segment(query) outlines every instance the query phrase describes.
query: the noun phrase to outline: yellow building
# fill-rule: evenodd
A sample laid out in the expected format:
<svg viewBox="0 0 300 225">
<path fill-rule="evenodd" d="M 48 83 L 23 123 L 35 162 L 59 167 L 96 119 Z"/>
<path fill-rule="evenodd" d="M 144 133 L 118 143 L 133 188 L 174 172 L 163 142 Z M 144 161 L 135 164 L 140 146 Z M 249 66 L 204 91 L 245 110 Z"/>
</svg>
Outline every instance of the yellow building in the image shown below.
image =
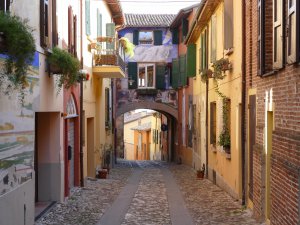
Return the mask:
<svg viewBox="0 0 300 225">
<path fill-rule="evenodd" d="M 116 29 L 123 24 L 123 16 L 113 16 L 116 15 L 122 15 L 122 10 L 120 5 L 116 0 L 114 4 L 108 4 L 107 1 L 85 1 L 85 6 L 84 15 L 86 19 L 83 27 L 85 35 L 83 39 L 83 49 L 86 49 L 83 53 L 83 68 L 91 75 L 89 81 L 86 81 L 83 86 L 83 98 L 84 122 L 84 145 L 83 149 L 84 155 L 84 176 L 95 177 L 96 169 L 102 167 L 104 163 L 104 155 L 107 151 L 111 151 L 111 157 L 113 157 L 112 151 L 113 141 L 113 130 L 112 109 L 113 111 L 112 99 L 111 78 L 119 78 L 124 77 L 124 68 L 120 68 L 122 59 L 119 56 L 119 48 L 116 33 Z M 90 19 L 95 17 L 91 15 L 97 15 L 97 19 Z"/>
<path fill-rule="evenodd" d="M 237 0 L 208 0 L 200 5 L 188 34 L 186 42 L 188 45 L 196 45 L 196 75 L 193 80 L 194 94 L 194 103 L 195 107 L 194 114 L 198 139 L 196 143 L 198 147 L 194 154 L 194 160 L 196 168 L 200 168 L 203 163 L 207 165 L 208 178 L 224 189 L 236 199 L 242 198 L 241 132 L 241 117 L 242 63 L 242 2 Z"/>
</svg>

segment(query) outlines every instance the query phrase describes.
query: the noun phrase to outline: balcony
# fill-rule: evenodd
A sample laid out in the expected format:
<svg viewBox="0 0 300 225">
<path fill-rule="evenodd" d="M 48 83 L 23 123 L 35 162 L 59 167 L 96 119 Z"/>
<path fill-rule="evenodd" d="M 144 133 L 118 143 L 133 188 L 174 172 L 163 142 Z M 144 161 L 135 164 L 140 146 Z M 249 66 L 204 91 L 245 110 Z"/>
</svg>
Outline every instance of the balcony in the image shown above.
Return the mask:
<svg viewBox="0 0 300 225">
<path fill-rule="evenodd" d="M 124 61 L 125 57 L 124 51 L 118 43 L 115 38 L 111 37 L 98 37 L 96 41 L 94 41 L 90 44 L 90 48 L 93 55 L 93 74 L 102 78 L 125 78 L 125 63 Z"/>
</svg>

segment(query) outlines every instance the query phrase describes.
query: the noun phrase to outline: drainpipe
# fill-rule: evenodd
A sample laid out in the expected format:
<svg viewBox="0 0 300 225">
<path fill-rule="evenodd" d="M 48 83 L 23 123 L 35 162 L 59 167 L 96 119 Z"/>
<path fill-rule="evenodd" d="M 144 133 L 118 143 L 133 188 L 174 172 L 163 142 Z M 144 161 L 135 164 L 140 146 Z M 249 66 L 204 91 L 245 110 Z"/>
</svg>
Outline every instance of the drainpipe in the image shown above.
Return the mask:
<svg viewBox="0 0 300 225">
<path fill-rule="evenodd" d="M 242 147 L 241 145 L 242 151 L 242 204 L 245 205 L 246 203 L 246 181 L 245 176 L 246 178 L 245 159 L 246 153 L 245 146 L 245 124 L 246 100 L 246 64 L 245 66 L 246 60 L 246 56 L 245 52 L 246 46 L 246 38 L 245 33 L 246 23 L 245 24 L 246 9 L 245 7 L 246 1 L 244 0 L 242 2 L 242 98 L 241 127 L 241 141 Z"/>
<path fill-rule="evenodd" d="M 84 131 L 83 122 L 84 118 L 83 117 L 83 79 L 81 79 L 80 84 L 80 186 L 83 187 L 84 187 L 84 183 L 83 166 L 83 134 L 84 136 L 83 129 Z M 80 31 L 81 35 L 80 44 L 80 48 L 81 68 L 83 68 L 83 52 L 82 30 L 82 0 L 80 0 Z"/>
<path fill-rule="evenodd" d="M 208 177 L 208 142 L 209 144 L 208 137 L 208 94 L 209 82 L 207 78 L 206 85 L 206 125 L 205 123 L 206 129 L 206 167 L 205 171 L 206 173 L 205 175 L 207 179 Z"/>
</svg>

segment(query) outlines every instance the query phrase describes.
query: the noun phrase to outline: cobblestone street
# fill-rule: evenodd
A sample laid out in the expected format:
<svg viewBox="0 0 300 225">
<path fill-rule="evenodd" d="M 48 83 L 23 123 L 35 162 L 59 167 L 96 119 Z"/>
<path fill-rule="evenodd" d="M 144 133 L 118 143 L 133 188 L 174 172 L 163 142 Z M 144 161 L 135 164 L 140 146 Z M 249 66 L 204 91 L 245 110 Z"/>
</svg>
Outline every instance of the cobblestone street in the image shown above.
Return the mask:
<svg viewBox="0 0 300 225">
<path fill-rule="evenodd" d="M 154 161 L 142 161 L 132 162 L 120 161 L 116 167 L 112 169 L 108 179 L 104 180 L 88 180 L 85 188 L 76 188 L 72 190 L 72 194 L 65 203 L 59 203 L 54 206 L 35 223 L 36 225 L 49 224 L 82 224 L 86 225 L 93 224 L 120 224 L 124 225 L 143 224 L 196 224 L 202 225 L 209 224 L 214 224 L 235 225 L 240 224 L 253 225 L 257 224 L 251 217 L 251 212 L 243 209 L 241 205 L 227 194 L 208 180 L 197 180 L 194 170 L 184 165 L 177 165 Z M 132 192 L 132 197 L 128 196 L 127 203 L 124 204 L 123 210 L 119 210 L 122 201 L 126 201 L 120 194 L 124 188 Z M 133 183 L 128 183 L 129 178 L 134 178 Z M 119 223 L 113 222 L 119 217 Z M 172 180 L 178 184 L 173 185 Z M 180 189 L 180 193 L 175 191 Z M 184 203 L 179 203 L 183 199 Z"/>
</svg>

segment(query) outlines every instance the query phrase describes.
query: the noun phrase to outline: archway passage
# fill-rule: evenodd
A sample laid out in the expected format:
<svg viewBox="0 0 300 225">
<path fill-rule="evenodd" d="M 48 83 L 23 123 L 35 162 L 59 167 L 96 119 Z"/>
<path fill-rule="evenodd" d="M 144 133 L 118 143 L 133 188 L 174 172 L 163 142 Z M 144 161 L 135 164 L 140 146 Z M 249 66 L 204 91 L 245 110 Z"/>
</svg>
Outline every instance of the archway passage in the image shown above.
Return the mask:
<svg viewBox="0 0 300 225">
<path fill-rule="evenodd" d="M 174 111 L 170 110 L 169 112 L 161 111 L 161 105 L 166 106 L 163 104 L 144 104 L 138 103 L 140 104 L 134 104 L 126 105 L 126 107 L 122 107 L 123 114 L 118 111 L 115 126 L 116 124 L 115 140 L 116 158 L 122 158 L 130 160 L 151 160 L 174 161 L 176 158 L 176 145 L 177 141 L 176 134 L 176 130 L 177 116 L 176 118 L 172 115 L 170 113 L 177 115 Z M 150 108 L 151 107 L 144 108 L 140 105 L 153 106 Z M 135 109 L 130 111 L 125 111 L 128 109 Z M 156 106 L 155 111 L 153 107 L 155 105 Z"/>
</svg>

